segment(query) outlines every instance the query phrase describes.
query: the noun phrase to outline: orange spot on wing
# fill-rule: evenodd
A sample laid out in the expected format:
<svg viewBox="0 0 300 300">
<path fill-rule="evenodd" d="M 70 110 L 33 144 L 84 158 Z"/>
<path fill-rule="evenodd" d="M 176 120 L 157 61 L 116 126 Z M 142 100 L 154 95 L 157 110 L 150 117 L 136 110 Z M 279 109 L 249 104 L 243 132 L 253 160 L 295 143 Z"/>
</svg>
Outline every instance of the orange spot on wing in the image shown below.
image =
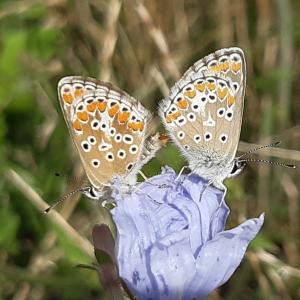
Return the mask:
<svg viewBox="0 0 300 300">
<path fill-rule="evenodd" d="M 82 121 L 87 121 L 89 117 L 88 118 L 88 114 L 85 110 L 84 112 L 77 112 L 77 118 Z"/>
<path fill-rule="evenodd" d="M 222 88 L 224 89 L 218 88 L 217 91 L 217 96 L 222 100 L 225 98 L 228 92 L 228 88 L 226 87 Z"/>
<path fill-rule="evenodd" d="M 196 91 L 194 90 L 188 90 L 184 92 L 184 94 L 186 97 L 193 98 L 196 96 Z"/>
<path fill-rule="evenodd" d="M 215 90 L 216 86 L 216 84 L 214 83 L 207 82 L 209 83 L 206 84 L 208 89 L 211 91 Z"/>
<path fill-rule="evenodd" d="M 172 120 L 176 120 L 180 115 L 181 117 L 181 113 L 178 111 L 177 111 L 173 113 L 168 115 L 168 117 Z"/>
<path fill-rule="evenodd" d="M 229 68 L 229 62 L 224 62 L 220 64 L 220 67 L 221 71 L 227 71 Z"/>
<path fill-rule="evenodd" d="M 229 94 L 227 98 L 227 103 L 228 107 L 231 107 L 235 102 L 235 98 L 231 95 Z"/>
<path fill-rule="evenodd" d="M 87 111 L 90 112 L 94 112 L 95 111 L 97 107 L 97 103 L 95 102 L 92 103 L 87 105 Z"/>
<path fill-rule="evenodd" d="M 63 99 L 66 103 L 71 104 L 72 104 L 72 103 L 74 100 L 74 98 L 71 93 L 64 93 L 63 95 Z"/>
<path fill-rule="evenodd" d="M 143 131 L 144 129 L 144 122 L 130 122 L 129 124 L 128 122 L 128 127 L 135 131 L 139 131 L 137 130 Z"/>
<path fill-rule="evenodd" d="M 140 122 L 139 125 L 139 130 L 142 131 L 144 130 L 144 124 L 145 126 L 144 122 Z"/>
<path fill-rule="evenodd" d="M 105 101 L 101 101 L 103 102 L 98 102 L 97 105 L 98 109 L 100 112 L 104 112 L 106 110 L 107 104 Z"/>
<path fill-rule="evenodd" d="M 110 117 L 114 117 L 117 113 L 119 110 L 119 105 L 115 105 L 109 109 L 108 112 L 108 113 Z"/>
<path fill-rule="evenodd" d="M 77 119 L 72 123 L 72 127 L 77 131 L 82 131 L 82 127 L 79 120 Z"/>
<path fill-rule="evenodd" d="M 168 116 L 166 116 L 165 119 L 167 123 L 171 123 L 172 121 L 172 119 Z"/>
<path fill-rule="evenodd" d="M 128 122 L 128 127 L 133 130 L 136 131 L 138 130 L 138 126 L 136 125 L 139 123 L 131 122 L 129 124 Z"/>
<path fill-rule="evenodd" d="M 177 105 L 176 103 L 177 107 L 179 107 L 181 109 L 186 109 L 188 106 L 188 101 L 185 99 L 180 99 L 182 100 L 178 100 Z"/>
<path fill-rule="evenodd" d="M 82 97 L 83 95 L 83 89 L 81 88 L 79 89 L 75 89 L 75 90 L 74 94 L 76 98 Z"/>
<path fill-rule="evenodd" d="M 212 72 L 219 73 L 221 70 L 220 65 L 213 65 L 210 69 Z"/>
<path fill-rule="evenodd" d="M 118 116 L 118 119 L 119 123 L 123 123 L 127 122 L 130 116 L 130 112 L 126 111 L 124 112 L 120 112 Z"/>
<path fill-rule="evenodd" d="M 200 90 L 198 91 L 203 92 L 204 91 L 206 86 L 204 82 L 203 83 L 199 83 L 195 85 L 197 90 Z"/>
<path fill-rule="evenodd" d="M 240 71 L 241 67 L 241 63 L 239 62 L 237 63 L 232 63 L 231 65 L 231 69 L 234 73 L 238 73 L 236 72 Z"/>
</svg>

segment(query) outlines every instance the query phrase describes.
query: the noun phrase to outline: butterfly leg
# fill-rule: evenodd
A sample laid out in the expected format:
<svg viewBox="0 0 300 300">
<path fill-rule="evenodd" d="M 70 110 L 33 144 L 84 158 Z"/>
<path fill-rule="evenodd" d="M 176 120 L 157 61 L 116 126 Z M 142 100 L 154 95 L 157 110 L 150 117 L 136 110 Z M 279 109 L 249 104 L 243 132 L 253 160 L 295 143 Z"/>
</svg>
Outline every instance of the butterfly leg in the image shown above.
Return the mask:
<svg viewBox="0 0 300 300">
<path fill-rule="evenodd" d="M 213 184 L 213 181 L 211 180 L 210 179 L 207 183 L 202 186 L 202 189 L 200 193 L 199 202 L 200 202 L 205 191 L 209 186 Z"/>
<path fill-rule="evenodd" d="M 138 172 L 142 177 L 146 182 L 148 179 L 148 178 L 140 169 Z"/>
<path fill-rule="evenodd" d="M 137 186 L 135 186 L 134 189 L 134 191 L 138 191 L 144 194 L 153 202 L 157 205 L 160 205 L 164 203 L 159 202 L 151 197 L 150 195 L 146 193 L 141 189 Z"/>
<path fill-rule="evenodd" d="M 184 170 L 190 168 L 187 166 L 183 166 L 177 176 L 175 180 L 175 182 L 180 178 Z M 188 176 L 190 174 L 189 172 Z"/>
</svg>

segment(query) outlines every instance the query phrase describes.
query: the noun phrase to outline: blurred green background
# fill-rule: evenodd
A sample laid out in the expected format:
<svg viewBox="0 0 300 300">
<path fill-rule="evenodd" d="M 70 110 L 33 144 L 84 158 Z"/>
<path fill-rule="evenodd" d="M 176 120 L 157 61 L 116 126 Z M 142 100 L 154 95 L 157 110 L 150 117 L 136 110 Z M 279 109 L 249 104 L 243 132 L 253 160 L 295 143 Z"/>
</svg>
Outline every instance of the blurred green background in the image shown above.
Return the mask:
<svg viewBox="0 0 300 300">
<path fill-rule="evenodd" d="M 226 183 L 229 188 L 227 199 L 232 211 L 227 226 L 234 227 L 246 218 L 255 217 L 265 210 L 267 220 L 257 239 L 253 241 L 247 255 L 231 280 L 208 298 L 213 299 L 300 299 L 299 181 L 300 177 L 300 119 L 300 2 L 296 0 L 212 0 L 208 1 L 186 0 L 143 1 L 95 0 L 70 1 L 58 0 L 34 1 L 8 1 L 0 0 L 0 136 L 1 200 L 0 213 L 0 299 L 103 299 L 102 291 L 95 271 L 75 267 L 81 263 L 91 264 L 95 262 L 90 244 L 92 226 L 97 223 L 109 222 L 109 216 L 96 204 L 78 195 L 69 198 L 58 210 L 75 230 L 62 221 L 53 211 L 46 216 L 41 213 L 46 204 L 54 202 L 79 185 L 76 179 L 82 171 L 59 106 L 56 89 L 58 80 L 65 75 L 86 75 L 114 83 L 138 99 L 155 114 L 157 104 L 168 92 L 168 88 L 196 60 L 222 47 L 239 46 L 244 50 L 247 62 L 247 86 L 240 148 L 243 152 L 251 147 L 249 143 L 262 144 L 282 139 L 281 148 L 261 152 L 259 158 L 270 158 L 298 165 L 298 169 L 293 170 L 253 163 L 237 178 Z M 158 174 L 161 165 L 168 164 L 178 171 L 185 162 L 171 144 L 143 169 L 147 176 Z M 55 172 L 62 172 L 66 177 L 54 177 Z M 154 119 L 161 132 L 158 119 Z"/>
</svg>

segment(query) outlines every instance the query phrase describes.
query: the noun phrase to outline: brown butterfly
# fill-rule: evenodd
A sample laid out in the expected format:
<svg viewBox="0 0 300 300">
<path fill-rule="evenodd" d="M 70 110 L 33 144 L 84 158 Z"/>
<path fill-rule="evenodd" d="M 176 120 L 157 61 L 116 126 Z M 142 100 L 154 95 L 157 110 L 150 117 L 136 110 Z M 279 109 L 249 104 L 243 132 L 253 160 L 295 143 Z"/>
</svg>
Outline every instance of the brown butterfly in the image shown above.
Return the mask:
<svg viewBox="0 0 300 300">
<path fill-rule="evenodd" d="M 234 47 L 217 51 L 196 62 L 172 88 L 169 96 L 161 102 L 159 111 L 162 121 L 170 135 L 188 161 L 189 167 L 193 172 L 206 179 L 212 184 L 219 188 L 224 189 L 223 180 L 239 174 L 247 162 L 235 158 L 239 141 L 242 121 L 246 80 L 246 64 L 243 51 L 239 48 Z"/>
<path fill-rule="evenodd" d="M 123 91 L 110 84 L 99 81 L 95 79 L 76 76 L 69 76 L 61 79 L 58 85 L 58 92 L 61 106 L 70 134 L 77 149 L 84 168 L 91 185 L 81 190 L 84 194 L 93 199 L 104 199 L 110 189 L 111 183 L 114 176 L 118 175 L 122 176 L 124 182 L 129 185 L 134 185 L 136 182 L 136 175 L 144 164 L 149 161 L 166 141 L 165 136 L 153 135 L 148 135 L 148 128 L 151 117 L 149 111 L 142 106 L 140 102 Z"/>
</svg>

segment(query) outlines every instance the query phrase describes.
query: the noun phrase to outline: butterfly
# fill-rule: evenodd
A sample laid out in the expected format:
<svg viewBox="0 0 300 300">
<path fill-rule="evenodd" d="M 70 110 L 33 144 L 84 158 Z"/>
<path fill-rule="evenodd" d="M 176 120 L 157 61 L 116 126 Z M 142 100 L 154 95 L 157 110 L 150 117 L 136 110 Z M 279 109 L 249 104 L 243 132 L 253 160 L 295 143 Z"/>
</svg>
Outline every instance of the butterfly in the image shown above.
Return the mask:
<svg viewBox="0 0 300 300">
<path fill-rule="evenodd" d="M 169 96 L 160 102 L 159 109 L 159 114 L 167 131 L 186 159 L 192 172 L 202 177 L 219 189 L 226 189 L 223 183 L 224 179 L 235 176 L 241 172 L 247 163 L 235 157 L 239 141 L 242 121 L 246 81 L 246 64 L 244 54 L 240 48 L 233 47 L 219 50 L 201 59 L 188 69 L 179 81 L 171 88 Z"/>
<path fill-rule="evenodd" d="M 125 92 L 110 84 L 91 78 L 86 78 L 79 76 L 69 76 L 61 79 L 58 84 L 58 93 L 61 107 L 72 139 L 76 147 L 83 166 L 91 185 L 80 191 L 91 199 L 103 199 L 107 197 L 110 191 L 112 178 L 117 175 L 122 176 L 123 181 L 130 185 L 136 184 L 136 175 L 144 164 L 150 160 L 165 142 L 163 137 L 158 134 L 148 135 L 148 128 L 151 117 L 150 112 L 142 106 L 142 104 Z"/>
</svg>

